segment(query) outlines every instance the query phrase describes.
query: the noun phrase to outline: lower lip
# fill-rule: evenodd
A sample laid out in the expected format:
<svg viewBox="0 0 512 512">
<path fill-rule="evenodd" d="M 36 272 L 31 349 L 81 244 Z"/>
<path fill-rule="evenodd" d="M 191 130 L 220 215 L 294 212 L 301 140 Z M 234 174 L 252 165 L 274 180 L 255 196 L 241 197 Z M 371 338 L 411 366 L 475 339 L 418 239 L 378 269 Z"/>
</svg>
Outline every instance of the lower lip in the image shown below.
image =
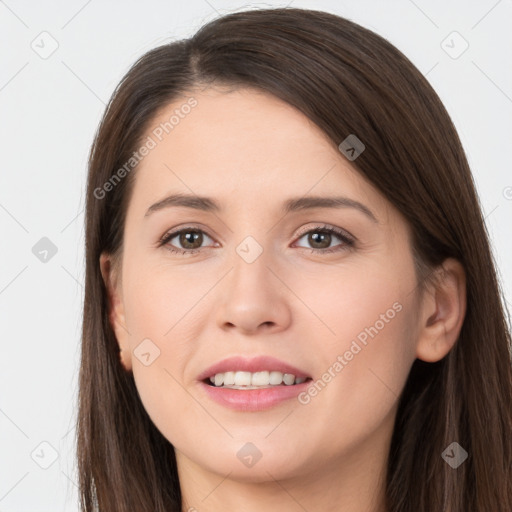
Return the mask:
<svg viewBox="0 0 512 512">
<path fill-rule="evenodd" d="M 231 409 L 242 411 L 261 411 L 269 409 L 285 401 L 296 397 L 308 387 L 312 380 L 309 380 L 300 384 L 290 385 L 282 385 L 269 388 L 246 390 L 239 390 L 212 386 L 200 381 L 200 385 L 207 395 L 216 402 Z"/>
</svg>

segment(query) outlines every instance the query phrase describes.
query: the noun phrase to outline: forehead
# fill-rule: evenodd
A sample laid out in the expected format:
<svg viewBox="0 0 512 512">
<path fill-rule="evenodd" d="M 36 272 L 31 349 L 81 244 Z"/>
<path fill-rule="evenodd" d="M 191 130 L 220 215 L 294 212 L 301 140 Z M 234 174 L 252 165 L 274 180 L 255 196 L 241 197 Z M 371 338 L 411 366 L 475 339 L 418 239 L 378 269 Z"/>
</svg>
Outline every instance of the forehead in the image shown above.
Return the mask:
<svg viewBox="0 0 512 512">
<path fill-rule="evenodd" d="M 267 93 L 251 88 L 231 90 L 216 88 L 192 91 L 160 109 L 148 127 L 143 139 L 151 138 L 155 145 L 139 164 L 136 173 L 134 200 L 145 204 L 153 202 L 173 190 L 201 195 L 213 195 L 222 201 L 242 200 L 247 206 L 282 201 L 284 194 L 288 197 L 305 195 L 311 193 L 315 195 L 336 193 L 371 202 L 375 208 L 386 208 L 385 202 L 377 190 L 356 171 L 322 130 L 303 114 L 292 106 Z M 194 105 L 191 109 L 184 105 Z"/>
<path fill-rule="evenodd" d="M 290 160 L 299 159 L 304 151 L 318 153 L 333 153 L 339 158 L 332 142 L 315 124 L 297 109 L 266 92 L 250 88 L 232 90 L 209 88 L 205 90 L 197 90 L 174 101 L 159 110 L 146 135 L 150 135 L 159 128 L 164 130 L 161 141 L 157 140 L 158 145 L 179 151 L 179 147 L 186 147 L 196 158 L 213 154 L 218 158 L 225 158 L 236 161 L 239 156 L 245 158 L 252 155 L 258 162 L 264 159 L 268 161 L 278 158 Z M 190 108 L 186 107 L 192 97 L 196 105 Z M 151 156 L 159 157 L 161 151 L 153 151 Z M 261 147 L 265 147 L 265 153 L 261 153 Z M 170 118 L 173 126 L 169 127 Z"/>
</svg>

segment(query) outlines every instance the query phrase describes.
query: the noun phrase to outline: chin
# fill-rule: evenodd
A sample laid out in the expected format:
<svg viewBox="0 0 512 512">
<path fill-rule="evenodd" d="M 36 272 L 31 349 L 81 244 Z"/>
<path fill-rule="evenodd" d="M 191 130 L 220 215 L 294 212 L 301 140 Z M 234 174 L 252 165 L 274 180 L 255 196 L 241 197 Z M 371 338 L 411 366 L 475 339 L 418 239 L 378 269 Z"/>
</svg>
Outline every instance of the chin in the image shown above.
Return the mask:
<svg viewBox="0 0 512 512">
<path fill-rule="evenodd" d="M 307 460 L 298 460 L 296 449 L 283 450 L 276 446 L 272 446 L 268 443 L 259 450 L 252 444 L 235 442 L 236 448 L 232 451 L 217 453 L 212 453 L 211 458 L 204 460 L 204 451 L 199 459 L 195 459 L 197 464 L 208 470 L 224 477 L 229 474 L 230 479 L 241 482 L 262 483 L 277 480 L 283 480 L 292 478 L 307 472 Z M 212 465 L 212 460 L 217 462 Z"/>
</svg>

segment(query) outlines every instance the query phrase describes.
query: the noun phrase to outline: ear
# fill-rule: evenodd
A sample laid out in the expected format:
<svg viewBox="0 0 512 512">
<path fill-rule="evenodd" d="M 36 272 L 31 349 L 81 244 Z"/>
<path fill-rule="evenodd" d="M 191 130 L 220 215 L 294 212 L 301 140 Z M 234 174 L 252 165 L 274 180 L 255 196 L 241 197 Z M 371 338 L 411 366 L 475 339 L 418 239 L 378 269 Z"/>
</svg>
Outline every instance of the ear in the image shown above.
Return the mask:
<svg viewBox="0 0 512 512">
<path fill-rule="evenodd" d="M 108 314 L 110 323 L 114 331 L 120 350 L 120 361 L 126 371 L 131 371 L 132 367 L 130 343 L 130 336 L 125 324 L 124 306 L 123 301 L 119 267 L 121 266 L 113 263 L 112 255 L 103 252 L 100 256 L 100 267 L 103 280 L 107 289 L 108 303 Z"/>
<path fill-rule="evenodd" d="M 423 299 L 420 308 L 420 321 L 416 357 L 426 362 L 436 362 L 442 359 L 452 349 L 458 338 L 466 312 L 466 279 L 464 269 L 460 262 L 453 258 L 447 258 L 439 268 L 435 270 L 436 275 L 431 289 L 425 290 Z"/>
</svg>

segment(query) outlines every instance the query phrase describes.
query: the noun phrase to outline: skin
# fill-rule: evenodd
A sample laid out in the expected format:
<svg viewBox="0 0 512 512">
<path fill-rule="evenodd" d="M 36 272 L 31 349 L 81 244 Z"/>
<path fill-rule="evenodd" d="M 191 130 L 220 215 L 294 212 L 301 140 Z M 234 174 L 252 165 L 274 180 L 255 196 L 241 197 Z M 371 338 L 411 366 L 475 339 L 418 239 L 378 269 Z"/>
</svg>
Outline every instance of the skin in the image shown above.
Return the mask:
<svg viewBox="0 0 512 512">
<path fill-rule="evenodd" d="M 269 94 L 248 88 L 231 91 L 210 88 L 192 93 L 198 104 L 140 163 L 127 213 L 122 259 L 118 268 L 110 255 L 102 254 L 100 264 L 111 302 L 111 319 L 121 350 L 120 364 L 133 375 L 144 406 L 155 425 L 175 447 L 185 510 L 211 511 L 271 509 L 285 511 L 321 510 L 354 512 L 383 511 L 385 470 L 398 400 L 415 357 L 431 362 L 442 359 L 458 338 L 466 307 L 464 270 L 456 260 L 445 260 L 438 284 L 421 296 L 415 278 L 408 222 L 353 166 L 317 126 L 297 110 Z M 195 379 L 208 366 L 229 356 L 272 355 L 304 370 L 318 380 L 365 328 L 375 324 L 397 302 L 401 308 L 307 405 L 292 399 L 264 412 L 231 411 L 207 398 Z M 335 193 L 361 202 L 374 213 L 377 223 L 355 208 L 319 208 L 283 214 L 279 211 L 285 199 L 307 195 L 331 196 Z M 173 192 L 210 196 L 219 202 L 223 211 L 215 213 L 174 206 L 145 216 L 148 207 Z M 156 244 L 169 231 L 190 226 L 203 230 L 203 240 L 185 247 L 176 236 L 171 242 L 176 248 L 201 247 L 200 251 L 191 255 L 175 254 Z M 341 228 L 357 239 L 351 249 L 335 235 L 320 246 L 303 234 L 321 224 Z M 264 251 L 249 265 L 235 250 L 247 236 L 252 236 Z M 161 353 L 149 366 L 143 365 L 133 351 L 148 337 Z M 236 454 L 249 441 L 263 454 L 255 465 L 246 468 Z M 157 115 L 146 135 L 188 99 L 188 95 L 164 107 Z M 311 248 L 340 248 L 333 253 L 311 253 Z"/>
</svg>

